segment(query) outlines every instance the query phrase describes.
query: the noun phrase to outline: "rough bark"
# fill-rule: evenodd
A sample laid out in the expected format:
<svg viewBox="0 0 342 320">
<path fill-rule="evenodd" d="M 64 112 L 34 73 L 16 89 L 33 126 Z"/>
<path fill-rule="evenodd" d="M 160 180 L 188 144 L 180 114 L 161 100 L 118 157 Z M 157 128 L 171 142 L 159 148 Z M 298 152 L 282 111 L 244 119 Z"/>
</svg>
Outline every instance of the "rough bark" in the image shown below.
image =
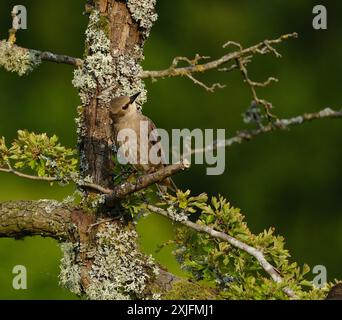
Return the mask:
<svg viewBox="0 0 342 320">
<path fill-rule="evenodd" d="M 169 273 L 140 251 L 134 225 L 120 220 L 107 221 L 107 208 L 104 205 L 90 213 L 74 206 L 50 200 L 38 201 L 13 201 L 0 204 L 0 237 L 11 237 L 18 238 L 37 235 L 54 238 L 66 244 L 60 279 L 61 283 L 77 294 L 85 294 L 90 298 L 151 298 L 171 292 L 170 298 L 176 298 L 180 287 L 188 291 L 202 291 L 200 285 L 194 285 Z M 78 137 L 80 156 L 80 170 L 83 177 L 90 177 L 94 184 L 113 189 L 113 180 L 111 174 L 113 166 L 112 128 L 109 119 L 108 103 L 111 97 L 142 92 L 140 103 L 146 100 L 146 92 L 140 76 L 142 71 L 140 63 L 143 58 L 143 46 L 156 17 L 154 13 L 155 0 L 138 1 L 134 0 L 123 1 L 119 0 L 97 0 L 88 2 L 87 10 L 90 15 L 85 53 L 86 57 L 80 69 L 75 72 L 74 85 L 80 89 L 81 102 Z M 133 189 L 140 189 L 148 183 L 144 179 L 140 179 Z M 103 66 L 103 61 L 111 61 L 111 65 Z M 105 46 L 108 38 L 110 50 Z M 119 254 L 126 251 L 127 258 Z M 175 284 L 179 285 L 174 289 Z"/>
<path fill-rule="evenodd" d="M 61 242 L 76 241 L 84 237 L 85 229 L 89 224 L 94 222 L 94 217 L 71 205 L 66 204 L 53 200 L 39 200 L 37 201 L 9 201 L 0 203 L 0 238 L 6 237 L 10 237 L 18 239 L 28 236 L 36 236 L 49 237 L 57 240 Z"/>
<path fill-rule="evenodd" d="M 73 228 L 72 216 L 73 210 L 70 206 L 62 205 L 55 201 L 41 200 L 43 201 L 11 201 L 0 203 L 0 237 L 8 237 L 21 238 L 27 236 L 34 236 L 39 235 L 43 237 L 50 237 L 62 241 L 70 240 L 70 232 Z"/>
<path fill-rule="evenodd" d="M 90 243 L 89 238 L 93 237 L 97 230 L 97 228 L 101 224 L 96 224 L 93 216 L 84 212 L 75 206 L 64 204 L 54 200 L 41 200 L 37 201 L 11 201 L 0 203 L 0 238 L 23 238 L 26 236 L 40 236 L 53 238 L 61 242 L 72 242 L 79 241 L 82 243 Z M 170 292 L 172 292 L 171 298 L 177 294 L 177 291 L 173 290 L 173 285 L 181 283 L 185 291 L 188 286 L 193 287 L 193 284 L 170 273 L 160 266 L 158 276 L 148 283 L 146 288 L 146 292 L 154 291 L 167 297 Z M 81 276 L 82 286 L 83 291 L 89 285 L 91 280 L 88 275 L 89 265 L 92 261 L 87 254 L 87 250 L 81 250 L 79 259 L 82 260 Z M 213 290 L 203 287 L 207 291 L 200 297 L 205 298 L 212 298 L 214 294 Z M 199 289 L 202 286 L 197 285 Z M 179 292 L 180 296 L 183 293 Z"/>
<path fill-rule="evenodd" d="M 111 159 L 112 155 L 112 139 L 113 135 L 110 121 L 109 120 L 109 111 L 105 102 L 101 101 L 98 97 L 106 90 L 112 90 L 113 95 L 127 89 L 122 87 L 123 85 L 117 81 L 116 85 L 112 88 L 104 88 L 98 85 L 96 96 L 91 99 L 85 107 L 84 114 L 84 126 L 86 133 L 83 139 L 80 147 L 83 155 L 83 163 L 82 163 L 84 175 L 92 177 L 94 183 L 107 187 L 113 187 L 112 178 L 110 174 L 113 164 Z M 105 22 L 103 26 L 110 41 L 111 50 L 116 71 L 113 77 L 120 80 L 118 64 L 121 57 L 133 57 L 134 63 L 138 64 L 143 56 L 136 54 L 136 47 L 141 48 L 143 44 L 143 35 L 139 26 L 138 22 L 133 20 L 129 11 L 126 1 L 102 0 L 94 3 L 95 9 L 100 12 L 101 18 Z M 127 83 L 132 83 L 136 80 L 127 76 Z"/>
</svg>

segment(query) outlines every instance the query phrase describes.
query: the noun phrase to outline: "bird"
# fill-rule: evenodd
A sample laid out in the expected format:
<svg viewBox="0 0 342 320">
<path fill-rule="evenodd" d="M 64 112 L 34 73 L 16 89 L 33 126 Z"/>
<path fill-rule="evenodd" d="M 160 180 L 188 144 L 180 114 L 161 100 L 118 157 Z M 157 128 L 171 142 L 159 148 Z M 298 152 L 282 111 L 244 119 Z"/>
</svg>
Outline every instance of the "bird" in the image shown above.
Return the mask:
<svg viewBox="0 0 342 320">
<path fill-rule="evenodd" d="M 147 173 L 152 173 L 161 169 L 166 166 L 165 161 L 155 164 L 150 161 L 149 154 L 152 147 L 155 146 L 158 151 L 158 157 L 163 160 L 166 158 L 158 135 L 155 130 L 156 126 L 151 119 L 144 115 L 138 107 L 136 101 L 141 92 L 139 92 L 131 96 L 119 96 L 111 100 L 110 105 L 110 117 L 112 122 L 112 126 L 114 138 L 114 144 L 117 149 L 124 145 L 137 156 L 132 164 L 135 169 Z M 169 177 L 156 184 L 159 191 L 163 194 L 167 193 L 168 189 L 174 192 L 177 192 L 178 188 L 170 177 Z M 119 132 L 124 129 L 130 129 L 134 131 L 136 135 L 136 141 L 125 141 L 118 139 Z M 147 148 L 141 148 L 144 150 L 140 150 L 140 145 L 143 138 L 147 143 Z M 147 130 L 141 130 L 141 123 L 147 124 Z M 147 134 L 146 138 L 140 134 Z"/>
</svg>

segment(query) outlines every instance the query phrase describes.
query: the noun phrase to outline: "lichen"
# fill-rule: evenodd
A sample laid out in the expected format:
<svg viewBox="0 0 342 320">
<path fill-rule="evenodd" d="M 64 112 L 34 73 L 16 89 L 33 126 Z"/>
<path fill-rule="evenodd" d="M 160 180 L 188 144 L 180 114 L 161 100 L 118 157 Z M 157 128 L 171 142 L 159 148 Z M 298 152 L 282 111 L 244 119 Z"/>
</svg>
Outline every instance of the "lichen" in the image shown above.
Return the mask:
<svg viewBox="0 0 342 320">
<path fill-rule="evenodd" d="M 61 260 L 60 268 L 59 281 L 60 285 L 66 288 L 77 295 L 81 295 L 81 270 L 80 266 L 76 261 L 76 253 L 78 250 L 78 244 L 68 243 L 61 244 L 61 249 L 63 253 L 63 256 Z"/>
<path fill-rule="evenodd" d="M 147 92 L 145 88 L 144 82 L 140 79 L 140 75 L 142 71 L 142 68 L 138 62 L 143 59 L 143 55 L 142 50 L 139 46 L 135 46 L 133 52 L 129 54 L 117 54 L 116 55 L 114 51 L 114 57 L 116 65 L 116 69 L 115 80 L 118 85 L 116 93 L 117 96 L 125 95 L 130 96 L 138 92 L 142 92 L 137 100 L 140 105 L 141 104 L 145 103 L 147 99 Z"/>
<path fill-rule="evenodd" d="M 113 89 L 114 85 L 114 81 L 113 74 L 115 73 L 115 69 L 112 56 L 110 51 L 110 42 L 104 30 L 99 29 L 100 17 L 100 13 L 94 9 L 89 18 L 89 24 L 86 33 L 86 42 L 88 54 L 84 61 L 83 68 L 75 70 L 74 74 L 74 78 L 72 82 L 75 87 L 79 89 L 79 94 L 83 105 L 87 105 L 91 99 L 95 96 L 98 86 L 102 89 L 110 88 Z M 110 94 L 101 96 L 105 103 L 111 100 Z"/>
<path fill-rule="evenodd" d="M 46 199 L 42 199 L 38 201 L 40 202 L 39 203 L 44 205 L 44 208 L 47 213 L 51 213 L 62 205 L 59 201 Z"/>
<path fill-rule="evenodd" d="M 27 74 L 30 72 L 42 62 L 39 55 L 27 49 L 21 48 L 6 41 L 0 41 L 0 66 L 4 67 L 8 71 L 12 72 L 16 72 L 20 76 Z"/>
<path fill-rule="evenodd" d="M 155 11 L 156 1 L 157 0 L 127 0 L 127 5 L 131 14 L 132 18 L 137 22 L 138 22 L 140 27 L 144 30 L 144 35 L 146 38 L 150 35 L 149 34 L 154 22 L 157 20 L 158 16 Z"/>
<path fill-rule="evenodd" d="M 158 273 L 159 269 L 155 264 L 152 257 L 143 255 L 137 246 L 137 232 L 130 226 L 124 227 L 113 224 L 107 223 L 101 225 L 101 228 L 97 234 L 94 245 L 88 254 L 92 256 L 92 266 L 89 272 L 90 285 L 85 290 L 85 294 L 88 299 L 101 300 L 121 300 L 149 298 L 152 299 L 159 297 L 157 293 L 148 292 L 148 285 Z M 80 274 L 81 269 L 77 257 L 77 253 L 81 251 L 80 246 L 68 244 L 62 248 L 64 253 L 61 266 L 60 283 L 65 286 L 73 292 L 80 294 L 81 289 L 80 282 L 81 279 Z"/>
<path fill-rule="evenodd" d="M 106 224 L 104 228 L 97 234 L 97 244 L 95 257 L 90 274 L 91 284 L 87 289 L 87 296 L 92 299 L 131 299 L 144 297 L 144 291 L 148 282 L 156 275 L 158 269 L 155 265 L 153 259 L 142 254 L 137 246 L 137 234 L 135 230 L 128 227 L 123 229 L 113 224 Z"/>
</svg>

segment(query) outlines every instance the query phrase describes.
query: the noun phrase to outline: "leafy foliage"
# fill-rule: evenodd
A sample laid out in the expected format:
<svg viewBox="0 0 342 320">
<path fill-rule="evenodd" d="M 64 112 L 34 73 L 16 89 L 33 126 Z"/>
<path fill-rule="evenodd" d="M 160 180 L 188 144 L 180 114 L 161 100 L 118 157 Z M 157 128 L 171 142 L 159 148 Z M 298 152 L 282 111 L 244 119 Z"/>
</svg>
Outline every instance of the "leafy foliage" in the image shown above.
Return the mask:
<svg viewBox="0 0 342 320">
<path fill-rule="evenodd" d="M 229 299 L 288 299 L 288 297 L 282 290 L 285 286 L 290 288 L 302 299 L 323 299 L 330 285 L 323 289 L 316 288 L 305 277 L 311 269 L 306 265 L 300 267 L 294 262 L 289 261 L 290 255 L 285 246 L 283 237 L 274 235 L 274 229 L 270 229 L 256 235 L 250 231 L 239 209 L 234 207 L 222 196 L 209 198 L 204 193 L 196 197 L 190 197 L 190 191 L 183 192 L 179 191 L 176 196 L 168 196 L 167 203 L 171 203 L 185 212 L 195 214 L 189 218 L 195 220 L 198 224 L 205 225 L 215 230 L 223 232 L 263 252 L 265 257 L 277 270 L 284 280 L 281 284 L 273 281 L 254 257 L 242 250 L 236 248 L 226 242 L 213 238 L 207 234 L 203 234 L 186 227 L 180 226 L 177 231 L 174 254 L 184 270 L 189 272 L 195 280 L 202 280 L 219 288 L 222 298 Z"/>
<path fill-rule="evenodd" d="M 32 171 L 40 177 L 54 177 L 62 181 L 66 179 L 76 172 L 78 160 L 72 156 L 76 155 L 76 151 L 65 147 L 58 143 L 58 137 L 55 135 L 48 137 L 46 133 L 40 134 L 31 133 L 26 130 L 19 130 L 17 139 L 13 141 L 10 148 L 6 146 L 4 137 L 0 138 L 0 167 L 13 168 L 20 170 L 28 169 Z"/>
</svg>

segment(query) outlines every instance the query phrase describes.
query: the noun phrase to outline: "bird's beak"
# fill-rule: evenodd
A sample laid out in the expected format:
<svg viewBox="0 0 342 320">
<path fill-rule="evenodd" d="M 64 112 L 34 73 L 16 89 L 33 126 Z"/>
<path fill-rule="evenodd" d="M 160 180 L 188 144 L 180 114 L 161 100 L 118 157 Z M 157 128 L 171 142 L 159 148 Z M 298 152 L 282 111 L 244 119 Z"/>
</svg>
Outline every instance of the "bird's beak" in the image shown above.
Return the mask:
<svg viewBox="0 0 342 320">
<path fill-rule="evenodd" d="M 130 97 L 130 104 L 133 104 L 137 98 L 141 93 L 142 92 L 139 92 L 135 94 Z"/>
</svg>

